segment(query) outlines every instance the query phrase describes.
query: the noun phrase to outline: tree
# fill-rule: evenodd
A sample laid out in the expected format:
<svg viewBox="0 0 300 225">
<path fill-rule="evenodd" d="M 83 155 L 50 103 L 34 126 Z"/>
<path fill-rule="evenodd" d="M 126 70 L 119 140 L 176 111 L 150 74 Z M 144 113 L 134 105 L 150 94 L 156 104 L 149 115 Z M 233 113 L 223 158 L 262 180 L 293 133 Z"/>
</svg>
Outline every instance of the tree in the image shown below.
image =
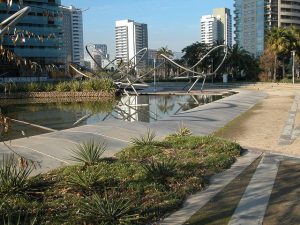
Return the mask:
<svg viewBox="0 0 300 225">
<path fill-rule="evenodd" d="M 257 60 L 248 52 L 237 44 L 234 44 L 228 51 L 228 55 L 226 60 L 224 64 L 224 70 L 228 73 L 232 74 L 234 80 L 238 80 L 244 77 L 248 79 L 249 80 L 256 80 L 258 75 L 258 72 L 259 68 Z"/>
<path fill-rule="evenodd" d="M 260 58 L 260 67 L 262 71 L 262 75 L 261 73 L 260 78 L 263 81 L 268 81 L 270 77 L 272 80 L 273 73 L 274 75 L 274 70 L 279 68 L 279 64 L 275 65 L 275 59 L 276 55 L 274 53 L 270 48 L 271 47 L 266 47 L 263 54 Z M 275 67 L 276 65 L 276 69 Z"/>
<path fill-rule="evenodd" d="M 158 49 L 157 56 L 157 60 L 158 58 L 162 58 L 164 63 L 163 74 L 164 74 L 164 78 L 166 78 L 166 75 L 169 75 L 167 74 L 169 70 L 170 72 L 170 67 L 167 68 L 169 68 L 167 72 L 166 59 L 162 57 L 161 57 L 161 53 L 162 54 L 169 58 L 173 56 L 173 52 L 170 50 L 169 50 L 167 46 L 164 47 L 160 47 L 162 48 Z"/>
<path fill-rule="evenodd" d="M 209 48 L 209 46 L 203 43 L 196 42 L 184 48 L 182 51 L 184 54 L 184 56 L 182 58 L 187 62 L 188 66 L 192 66 L 196 64 L 201 58 L 201 56 L 205 55 Z"/>
<path fill-rule="evenodd" d="M 291 51 L 295 50 L 299 55 L 300 47 L 300 38 L 299 29 L 296 28 L 291 26 L 292 27 L 286 28 L 281 28 L 283 27 L 275 28 L 271 29 L 268 34 L 266 40 L 266 49 L 270 49 L 273 53 L 275 55 L 274 60 L 274 77 L 273 75 L 274 82 L 277 78 L 277 73 L 278 61 L 282 62 L 281 63 L 282 69 L 282 75 L 285 76 L 285 68 L 286 62 L 290 59 L 291 55 Z"/>
</svg>

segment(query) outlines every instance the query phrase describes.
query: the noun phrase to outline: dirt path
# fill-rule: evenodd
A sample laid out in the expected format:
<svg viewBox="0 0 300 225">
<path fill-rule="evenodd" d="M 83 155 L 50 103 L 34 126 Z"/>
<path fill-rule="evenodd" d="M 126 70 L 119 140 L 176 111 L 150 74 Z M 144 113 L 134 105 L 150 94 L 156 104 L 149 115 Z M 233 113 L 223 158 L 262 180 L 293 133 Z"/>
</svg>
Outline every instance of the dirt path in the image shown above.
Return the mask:
<svg viewBox="0 0 300 225">
<path fill-rule="evenodd" d="M 260 87 L 261 90 L 268 94 L 268 97 L 238 118 L 228 124 L 222 129 L 215 133 L 217 134 L 215 135 L 237 141 L 243 146 L 281 152 L 289 154 L 293 154 L 300 155 L 300 136 L 292 144 L 286 145 L 279 145 L 279 140 L 287 123 L 289 117 L 289 113 L 294 102 L 295 96 L 300 93 L 300 86 L 298 86 L 294 89 L 279 86 L 277 87 L 266 87 L 264 88 Z M 300 104 L 299 104 L 294 126 L 296 128 L 300 126 Z"/>
</svg>

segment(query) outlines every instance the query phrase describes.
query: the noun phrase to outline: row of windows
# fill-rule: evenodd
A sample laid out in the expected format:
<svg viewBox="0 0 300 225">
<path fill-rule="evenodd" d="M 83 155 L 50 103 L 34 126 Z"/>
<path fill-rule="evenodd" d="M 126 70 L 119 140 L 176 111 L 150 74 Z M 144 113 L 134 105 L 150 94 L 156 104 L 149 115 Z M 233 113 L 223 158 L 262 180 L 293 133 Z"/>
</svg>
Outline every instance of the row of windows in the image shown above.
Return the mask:
<svg viewBox="0 0 300 225">
<path fill-rule="evenodd" d="M 300 17 L 298 16 L 293 16 L 281 15 L 281 19 L 285 19 L 294 20 L 299 20 L 300 22 Z"/>
<path fill-rule="evenodd" d="M 300 6 L 300 2 L 293 1 L 289 1 L 283 0 L 281 2 L 282 4 L 291 5 L 296 5 Z"/>
</svg>

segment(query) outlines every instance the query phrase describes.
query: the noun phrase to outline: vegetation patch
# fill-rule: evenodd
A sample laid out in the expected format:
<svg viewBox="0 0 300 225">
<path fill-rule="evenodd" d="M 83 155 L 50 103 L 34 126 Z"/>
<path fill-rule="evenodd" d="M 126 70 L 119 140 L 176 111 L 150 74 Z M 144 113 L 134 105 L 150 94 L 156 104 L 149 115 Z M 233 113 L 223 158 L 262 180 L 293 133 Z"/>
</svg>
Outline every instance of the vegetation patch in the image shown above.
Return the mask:
<svg viewBox="0 0 300 225">
<path fill-rule="evenodd" d="M 55 83 L 38 82 L 28 83 L 6 83 L 0 86 L 0 93 L 10 94 L 15 93 L 20 93 L 43 92 L 96 92 L 100 92 L 99 91 L 111 93 L 115 92 L 115 87 L 113 82 L 109 79 L 92 79 L 84 81 L 67 81 Z"/>
<path fill-rule="evenodd" d="M 132 145 L 124 149 L 113 158 L 100 158 L 106 146 L 102 143 L 89 142 L 79 145 L 77 149 L 70 151 L 70 156 L 79 164 L 72 166 L 66 167 L 33 177 L 28 177 L 25 167 L 18 176 L 18 165 L 8 161 L 0 170 L 1 177 L 5 182 L 0 188 L 0 216 L 5 224 L 12 219 L 22 221 L 21 224 L 104 224 L 110 225 L 125 224 L 150 224 L 161 219 L 181 206 L 188 195 L 200 191 L 207 185 L 210 176 L 231 166 L 240 154 L 241 147 L 237 144 L 211 136 L 205 137 L 194 137 L 188 130 L 184 129 L 175 134 L 171 135 L 162 141 L 156 141 L 154 134 L 149 131 L 145 136 L 133 140 Z"/>
</svg>

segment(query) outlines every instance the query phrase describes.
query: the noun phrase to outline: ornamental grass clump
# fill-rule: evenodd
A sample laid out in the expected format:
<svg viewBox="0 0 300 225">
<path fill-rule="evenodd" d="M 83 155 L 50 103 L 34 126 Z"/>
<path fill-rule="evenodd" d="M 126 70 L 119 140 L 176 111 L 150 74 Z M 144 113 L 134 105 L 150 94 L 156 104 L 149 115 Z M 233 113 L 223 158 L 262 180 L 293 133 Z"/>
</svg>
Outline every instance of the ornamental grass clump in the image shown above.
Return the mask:
<svg viewBox="0 0 300 225">
<path fill-rule="evenodd" d="M 55 87 L 52 83 L 48 83 L 43 86 L 45 87 L 43 87 L 46 92 L 51 92 L 55 90 Z"/>
<path fill-rule="evenodd" d="M 26 84 L 25 87 L 26 91 L 29 92 L 37 92 L 42 91 L 42 86 L 38 83 L 31 82 L 31 83 Z"/>
<path fill-rule="evenodd" d="M 87 223 L 109 225 L 128 224 L 132 224 L 132 222 L 140 217 L 136 214 L 132 213 L 134 209 L 132 202 L 130 200 L 118 197 L 110 196 L 106 196 L 102 198 L 96 194 L 84 200 L 81 206 L 78 215 Z"/>
<path fill-rule="evenodd" d="M 71 173 L 68 179 L 67 184 L 71 186 L 75 189 L 83 192 L 86 194 L 92 193 L 101 187 L 101 183 L 100 180 L 102 176 L 101 175 L 101 170 L 97 170 L 96 168 L 92 168 L 88 167 L 87 169 L 83 170 L 76 170 Z"/>
<path fill-rule="evenodd" d="M 102 155 L 106 150 L 106 144 L 102 142 L 98 143 L 92 140 L 88 141 L 78 145 L 77 146 L 76 148 L 72 150 L 73 155 L 72 156 L 72 160 L 77 162 L 82 163 L 86 166 L 92 166 L 97 164 L 101 161 L 101 157 Z"/>
<path fill-rule="evenodd" d="M 169 160 L 157 161 L 152 161 L 151 163 L 142 165 L 143 168 L 145 173 L 146 178 L 150 180 L 151 181 L 162 183 L 165 183 L 166 179 L 170 177 L 172 177 L 176 175 L 176 167 L 177 163 L 172 159 L 167 159 Z"/>
<path fill-rule="evenodd" d="M 26 194 L 25 193 L 26 191 L 29 187 L 28 178 L 32 171 L 33 171 L 33 167 L 29 166 L 23 167 L 19 167 L 13 155 L 10 156 L 4 157 L 3 158 L 3 162 L 1 163 L 0 170 L 0 195 Z"/>
<path fill-rule="evenodd" d="M 58 83 L 55 87 L 55 90 L 59 92 L 69 92 L 71 90 L 70 85 L 68 82 L 62 82 Z"/>
<path fill-rule="evenodd" d="M 71 91 L 77 92 L 81 92 L 82 90 L 82 83 L 79 81 L 73 81 L 70 83 L 70 87 Z"/>
<path fill-rule="evenodd" d="M 2 217 L 2 222 L 0 218 L 0 220 L 1 224 L 6 225 L 36 225 L 38 224 L 37 219 L 37 217 L 35 216 L 22 215 L 20 212 L 18 215 L 13 214 Z"/>
<path fill-rule="evenodd" d="M 132 141 L 130 142 L 134 143 L 132 144 L 139 147 L 150 146 L 155 146 L 155 145 L 157 142 L 155 140 L 156 135 L 155 132 L 154 132 L 149 129 L 148 129 L 146 134 L 144 135 L 142 135 L 138 138 L 132 138 Z"/>
</svg>

